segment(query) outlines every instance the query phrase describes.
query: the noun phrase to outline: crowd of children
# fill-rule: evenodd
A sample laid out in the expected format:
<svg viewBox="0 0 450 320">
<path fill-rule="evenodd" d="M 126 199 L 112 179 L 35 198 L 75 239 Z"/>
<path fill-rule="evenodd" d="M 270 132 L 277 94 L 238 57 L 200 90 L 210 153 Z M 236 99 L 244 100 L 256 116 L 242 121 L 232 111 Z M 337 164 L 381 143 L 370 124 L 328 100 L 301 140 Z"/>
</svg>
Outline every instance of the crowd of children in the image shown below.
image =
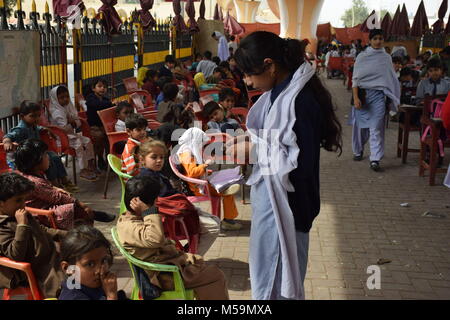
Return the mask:
<svg viewBox="0 0 450 320">
<path fill-rule="evenodd" d="M 67 140 L 76 157 L 79 177 L 89 181 L 97 181 L 107 166 L 105 158 L 109 148 L 106 130 L 97 111 L 115 107 L 117 120 L 113 128 L 117 132 L 126 132 L 129 139 L 115 143 L 112 150 L 121 155 L 123 172 L 131 176 L 126 183 L 124 203 L 127 209 L 117 220 L 117 231 L 123 247 L 135 257 L 148 262 L 177 265 L 180 269 L 185 287 L 194 290 L 197 299 L 228 299 L 228 290 L 223 272 L 215 266 L 206 265 L 201 257 L 213 244 L 220 230 L 239 230 L 243 226 L 235 220 L 238 214 L 234 196 L 240 185 L 233 185 L 220 194 L 209 184 L 208 193 L 223 200 L 224 220 L 194 206 L 187 198 L 192 195 L 201 196 L 206 192 L 194 184 L 181 183 L 170 167 L 169 161 L 179 162 L 178 171 L 190 178 L 207 178 L 215 157 L 203 159 L 202 150 L 210 140 L 203 130 L 209 129 L 213 132 L 241 129 L 241 119 L 233 115 L 233 107 L 246 105 L 247 97 L 243 76 L 231 53 L 237 49 L 231 44 L 230 57 L 224 62 L 207 51 L 197 55 L 193 64 L 186 67 L 169 54 L 158 71 L 142 68 L 138 72 L 138 86 L 149 93 L 152 99 L 159 127 L 152 130 L 146 117 L 127 101 L 112 102 L 108 94 L 108 81 L 99 77 L 83 88 L 84 101 L 83 110 L 77 110 L 72 102 L 67 87 L 62 85 L 52 88 L 47 108 L 30 101 L 23 101 L 19 110 L 21 121 L 5 135 L 2 142 L 8 155 L 8 165 L 16 171 L 0 174 L 0 255 L 18 261 L 30 262 L 44 297 L 65 300 L 107 300 L 126 299 L 125 294 L 117 290 L 117 277 L 109 270 L 113 261 L 110 243 L 99 230 L 93 227 L 94 221 L 109 222 L 115 220 L 115 215 L 93 209 L 72 195 L 80 189 L 68 179 L 61 157 L 43 141 L 55 141 L 57 146 L 61 146 L 60 136 L 43 126 L 49 124 L 59 129 L 55 133 L 67 135 Z M 185 223 L 190 232 L 199 233 L 199 239 L 195 250 L 199 255 L 182 252 L 166 237 L 161 216 L 168 210 L 172 210 L 182 203 Z M 0 266 L 0 287 L 14 288 L 27 282 L 22 275 Z M 165 273 L 147 272 L 151 284 L 163 290 L 171 290 L 174 281 Z M 24 206 L 54 211 L 56 227 L 40 216 L 32 216 Z M 199 101 L 201 89 L 217 89 L 211 100 Z M 184 133 L 175 142 L 171 135 L 178 129 L 184 129 Z M 74 287 L 72 282 L 75 272 L 79 272 L 80 285 Z M 193 126 L 196 120 L 203 120 L 202 130 Z M 178 147 L 178 152 L 169 160 L 170 152 Z M 88 134 L 82 120 L 87 122 Z"/>
</svg>

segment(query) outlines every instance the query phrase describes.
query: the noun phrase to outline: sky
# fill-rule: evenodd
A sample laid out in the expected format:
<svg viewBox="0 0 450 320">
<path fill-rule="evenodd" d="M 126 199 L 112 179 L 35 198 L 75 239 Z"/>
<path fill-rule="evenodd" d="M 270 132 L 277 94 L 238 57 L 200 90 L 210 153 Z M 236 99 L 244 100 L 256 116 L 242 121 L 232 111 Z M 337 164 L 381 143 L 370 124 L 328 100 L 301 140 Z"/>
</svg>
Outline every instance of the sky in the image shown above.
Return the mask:
<svg viewBox="0 0 450 320">
<path fill-rule="evenodd" d="M 331 22 L 332 25 L 336 27 L 343 27 L 343 24 L 340 18 L 347 9 L 351 8 L 352 0 L 325 0 L 324 3 L 319 20 L 319 23 Z M 378 11 L 381 9 L 386 9 L 394 13 L 399 4 L 401 5 L 405 3 L 408 13 L 412 12 L 414 15 L 421 1 L 422 0 L 365 0 L 366 4 L 369 9 L 369 12 L 374 9 Z M 425 0 L 424 2 L 426 11 L 428 16 L 432 16 L 437 13 L 442 1 L 443 0 Z M 447 12 L 447 18 L 449 13 Z"/>
</svg>

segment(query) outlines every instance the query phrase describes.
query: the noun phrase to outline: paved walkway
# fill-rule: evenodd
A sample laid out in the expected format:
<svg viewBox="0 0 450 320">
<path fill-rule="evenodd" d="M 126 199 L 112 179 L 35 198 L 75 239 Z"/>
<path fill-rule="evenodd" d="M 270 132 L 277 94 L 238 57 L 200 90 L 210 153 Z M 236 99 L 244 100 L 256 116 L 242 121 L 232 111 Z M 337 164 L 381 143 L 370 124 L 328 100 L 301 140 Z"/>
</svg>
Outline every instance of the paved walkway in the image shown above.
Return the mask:
<svg viewBox="0 0 450 320">
<path fill-rule="evenodd" d="M 350 94 L 339 80 L 324 80 L 331 92 L 338 109 L 337 113 L 343 126 L 344 146 L 342 156 L 322 151 L 321 174 L 322 209 L 311 230 L 308 270 L 305 285 L 306 299 L 450 299 L 450 190 L 440 185 L 443 179 L 442 175 L 437 176 L 437 186 L 429 187 L 427 178 L 418 176 L 418 154 L 410 154 L 406 165 L 402 165 L 396 154 L 395 148 L 397 129 L 396 123 L 390 123 L 386 133 L 386 155 L 382 162 L 383 172 L 375 173 L 370 170 L 367 158 L 360 162 L 352 162 L 351 143 L 351 127 L 346 125 L 346 115 L 349 109 Z M 248 247 L 251 209 L 249 204 L 242 205 L 239 198 L 239 218 L 245 227 L 242 231 L 222 233 L 205 257 L 206 261 L 219 265 L 226 275 L 231 299 L 251 299 L 248 265 Z M 102 199 L 101 192 L 103 184 L 102 180 L 96 183 L 80 182 L 84 192 L 78 194 L 79 198 L 100 210 L 118 211 L 120 188 L 117 177 L 112 176 L 108 199 Z M 118 274 L 120 287 L 130 294 L 132 283 L 127 263 L 117 254 L 113 268 Z M 380 259 L 386 259 L 391 262 L 379 266 L 381 271 L 381 289 L 369 290 L 366 285 L 368 266 L 377 264 Z M 97 223 L 97 227 L 110 239 L 110 229 L 113 224 Z M 443 214 L 446 218 L 433 218 L 421 216 L 426 211 Z M 418 145 L 418 136 L 415 132 L 411 140 Z M 409 207 L 401 207 L 400 203 L 409 203 Z"/>
</svg>

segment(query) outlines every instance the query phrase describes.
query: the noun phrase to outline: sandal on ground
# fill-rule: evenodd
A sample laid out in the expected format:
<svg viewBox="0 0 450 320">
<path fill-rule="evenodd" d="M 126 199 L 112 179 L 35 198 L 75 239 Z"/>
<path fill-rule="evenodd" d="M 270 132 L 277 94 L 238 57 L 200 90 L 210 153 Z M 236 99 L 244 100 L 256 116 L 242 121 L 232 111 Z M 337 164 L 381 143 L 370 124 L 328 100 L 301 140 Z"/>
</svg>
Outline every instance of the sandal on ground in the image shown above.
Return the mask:
<svg viewBox="0 0 450 320">
<path fill-rule="evenodd" d="M 221 228 L 222 230 L 231 231 L 236 231 L 242 229 L 242 224 L 238 223 L 233 220 L 228 220 L 230 219 L 225 220 L 224 218 L 221 223 Z"/>
</svg>

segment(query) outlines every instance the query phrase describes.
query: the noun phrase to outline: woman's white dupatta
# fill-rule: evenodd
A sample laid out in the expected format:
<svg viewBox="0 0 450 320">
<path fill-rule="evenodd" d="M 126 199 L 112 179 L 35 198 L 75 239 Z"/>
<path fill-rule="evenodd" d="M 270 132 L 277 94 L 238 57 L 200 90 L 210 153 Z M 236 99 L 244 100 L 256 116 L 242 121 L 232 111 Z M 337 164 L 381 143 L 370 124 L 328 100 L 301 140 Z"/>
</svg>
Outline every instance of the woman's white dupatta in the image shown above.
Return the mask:
<svg viewBox="0 0 450 320">
<path fill-rule="evenodd" d="M 296 232 L 293 214 L 289 205 L 287 192 L 295 191 L 289 180 L 289 173 L 298 167 L 297 161 L 300 151 L 297 144 L 297 137 L 293 130 L 296 120 L 295 103 L 296 97 L 315 73 L 314 68 L 306 61 L 298 68 L 288 86 L 281 92 L 272 105 L 270 99 L 271 91 L 264 93 L 250 110 L 248 116 L 246 124 L 257 154 L 257 162 L 254 166 L 252 174 L 247 182 L 248 185 L 253 185 L 263 179 L 268 189 L 278 232 L 280 244 L 282 269 L 281 296 L 290 299 L 304 299 L 304 293 L 297 255 Z"/>
</svg>

